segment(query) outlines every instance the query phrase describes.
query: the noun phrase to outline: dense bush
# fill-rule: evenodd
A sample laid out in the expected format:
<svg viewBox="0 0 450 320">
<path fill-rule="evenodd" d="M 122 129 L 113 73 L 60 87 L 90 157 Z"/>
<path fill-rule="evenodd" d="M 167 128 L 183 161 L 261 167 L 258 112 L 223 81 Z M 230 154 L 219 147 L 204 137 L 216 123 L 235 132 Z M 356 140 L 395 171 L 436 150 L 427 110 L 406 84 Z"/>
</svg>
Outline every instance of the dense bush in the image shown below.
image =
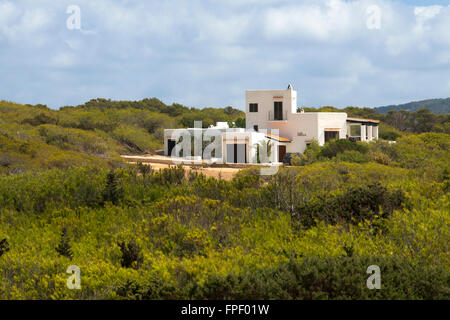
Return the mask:
<svg viewBox="0 0 450 320">
<path fill-rule="evenodd" d="M 10 249 L 9 246 L 9 244 L 6 238 L 5 238 L 1 240 L 0 241 L 0 257 Z"/>
<path fill-rule="evenodd" d="M 414 265 L 408 262 L 394 257 L 386 258 L 362 257 L 345 257 L 322 258 L 306 258 L 299 262 L 291 260 L 276 267 L 259 270 L 255 272 L 238 275 L 231 274 L 224 276 L 211 275 L 203 285 L 192 283 L 187 298 L 216 300 L 229 299 L 250 299 L 254 300 L 271 299 L 296 299 L 305 300 L 330 299 L 447 299 L 450 292 L 447 285 L 450 280 L 450 271 L 444 267 Z M 367 275 L 366 270 L 369 265 L 379 265 L 381 269 L 381 282 L 382 290 L 368 290 L 366 286 Z"/>
<path fill-rule="evenodd" d="M 379 128 L 379 138 L 389 141 L 396 141 L 398 138 L 402 136 L 402 133 L 394 128 L 384 123 L 380 123 Z"/>
<path fill-rule="evenodd" d="M 0 177 L 0 237 L 14 244 L 8 253 L 1 256 L 0 265 L 4 279 L 0 284 L 0 298 L 61 299 L 72 298 L 177 299 L 265 298 L 294 299 L 404 299 L 441 299 L 448 293 L 448 209 L 448 195 L 443 190 L 447 175 L 440 168 L 438 181 L 405 169 L 388 167 L 384 165 L 331 162 L 321 162 L 297 168 L 281 169 L 276 176 L 262 178 L 245 170 L 232 181 L 217 180 L 199 175 L 188 176 L 181 167 L 161 171 L 149 170 L 144 177 L 138 167 L 115 170 L 82 169 L 54 170 L 43 173 Z M 378 263 L 382 270 L 382 291 L 369 291 L 365 286 L 367 266 Z M 82 290 L 66 290 L 67 263 L 79 266 L 82 271 Z M 108 189 L 121 191 L 120 201 L 104 201 Z M 67 225 L 67 232 L 60 235 Z"/>
<path fill-rule="evenodd" d="M 321 150 L 320 155 L 324 157 L 331 158 L 335 157 L 339 154 L 343 153 L 346 151 L 356 151 L 361 153 L 365 153 L 368 151 L 368 147 L 366 144 L 358 142 L 353 142 L 349 140 L 345 139 L 340 139 L 338 140 L 334 140 L 327 142 Z"/>
<path fill-rule="evenodd" d="M 139 267 L 143 262 L 143 258 L 140 247 L 138 245 L 134 239 L 133 238 L 130 242 L 126 243 L 123 241 L 118 243 L 119 248 L 120 247 L 122 254 L 121 262 L 121 266 L 127 268 L 133 268 L 138 269 Z"/>
<path fill-rule="evenodd" d="M 336 156 L 336 160 L 339 161 L 347 162 L 364 163 L 369 162 L 370 158 L 365 154 L 358 151 L 353 150 L 351 151 L 347 150 L 342 153 L 340 153 Z"/>
<path fill-rule="evenodd" d="M 343 192 L 339 194 L 333 194 L 319 195 L 300 205 L 298 211 L 294 212 L 294 217 L 300 220 L 303 225 L 308 227 L 312 225 L 317 221 L 324 221 L 331 224 L 344 223 L 360 223 L 366 221 L 374 221 L 380 219 L 386 219 L 391 215 L 395 209 L 400 209 L 405 203 L 406 199 L 402 190 L 398 189 L 393 191 L 389 191 L 379 183 L 375 183 L 356 187 L 349 187 Z"/>
<path fill-rule="evenodd" d="M 406 168 L 419 169 L 430 168 L 432 169 L 449 167 L 448 158 L 445 157 L 450 149 L 450 135 L 446 134 L 432 133 L 425 133 L 418 135 L 411 135 L 403 137 L 396 143 L 392 147 L 392 158 L 400 165 Z"/>
<path fill-rule="evenodd" d="M 281 299 L 285 300 L 350 299 L 364 300 L 373 299 L 447 299 L 449 292 L 447 284 L 450 280 L 450 273 L 446 267 L 418 265 L 393 257 L 384 258 L 370 257 L 342 257 L 319 258 L 313 257 L 304 259 L 300 261 L 290 260 L 275 267 L 264 268 L 240 274 L 232 273 L 224 275 L 211 274 L 201 283 L 188 276 L 185 271 L 181 271 L 182 276 L 177 286 L 166 283 L 155 277 L 148 281 L 139 283 L 129 280 L 119 287 L 118 296 L 129 299 L 179 299 L 224 300 L 236 299 L 243 300 L 258 300 Z M 366 270 L 369 265 L 379 265 L 381 270 L 381 290 L 368 290 L 366 284 L 368 276 Z"/>
<path fill-rule="evenodd" d="M 321 160 L 321 150 L 322 150 L 317 141 L 318 140 L 313 140 L 307 147 L 303 154 L 299 155 L 294 155 L 291 161 L 291 165 L 295 166 L 311 164 L 317 161 Z"/>
</svg>

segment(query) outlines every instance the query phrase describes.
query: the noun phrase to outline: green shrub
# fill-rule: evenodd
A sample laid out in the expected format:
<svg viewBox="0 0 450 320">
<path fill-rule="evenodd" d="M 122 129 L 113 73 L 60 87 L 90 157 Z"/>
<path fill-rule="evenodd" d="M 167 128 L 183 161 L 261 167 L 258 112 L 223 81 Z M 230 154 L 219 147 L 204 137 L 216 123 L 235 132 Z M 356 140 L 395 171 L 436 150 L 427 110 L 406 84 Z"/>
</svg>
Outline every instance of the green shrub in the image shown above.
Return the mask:
<svg viewBox="0 0 450 320">
<path fill-rule="evenodd" d="M 333 140 L 325 144 L 320 153 L 321 156 L 328 158 L 332 158 L 337 156 L 337 155 L 346 151 L 357 151 L 361 153 L 367 153 L 368 147 L 366 143 L 357 142 L 353 142 L 349 140 L 345 139 L 340 139 L 338 140 Z"/>
<path fill-rule="evenodd" d="M 375 151 L 373 152 L 369 152 L 368 157 L 369 155 L 370 160 L 371 160 L 374 162 L 385 165 L 389 165 L 392 163 L 392 159 L 386 154 L 380 151 Z"/>
<path fill-rule="evenodd" d="M 24 119 L 22 122 L 24 124 L 29 124 L 33 126 L 37 126 L 43 124 L 57 124 L 58 121 L 57 118 L 47 113 L 40 113 L 35 116 L 31 118 Z"/>
<path fill-rule="evenodd" d="M 380 123 L 379 128 L 379 138 L 390 141 L 395 141 L 403 135 L 404 134 L 400 131 L 384 123 Z"/>
<path fill-rule="evenodd" d="M 153 274 L 150 278 L 142 283 L 132 280 L 127 280 L 122 284 L 121 284 L 117 290 L 117 294 L 118 294 L 120 298 L 130 300 L 159 300 L 168 299 L 172 300 L 177 299 L 183 299 L 184 297 L 183 293 L 179 289 L 173 285 L 165 281 L 161 277 Z"/>
<path fill-rule="evenodd" d="M 131 268 L 138 269 L 143 262 L 143 256 L 140 248 L 137 244 L 134 238 L 130 242 L 126 243 L 123 241 L 118 243 L 118 247 L 119 246 L 122 253 L 121 262 L 121 266 L 125 268 Z"/>
<path fill-rule="evenodd" d="M 347 150 L 342 153 L 340 153 L 334 158 L 338 161 L 350 162 L 359 163 L 364 163 L 369 162 L 370 158 L 365 154 L 362 153 L 358 151 L 350 150 L 352 151 Z"/>
<path fill-rule="evenodd" d="M 434 266 L 427 266 L 422 264 L 414 265 L 404 260 L 393 257 L 366 257 L 352 256 L 350 257 L 318 258 L 305 258 L 299 262 L 291 260 L 272 269 L 261 269 L 254 272 L 237 275 L 231 274 L 223 276 L 211 275 L 203 285 L 190 284 L 189 291 L 189 298 L 214 300 L 243 299 L 257 300 L 280 299 L 314 300 L 343 299 L 361 300 L 372 299 L 447 299 L 449 293 L 448 284 L 450 280 L 450 274 L 447 268 Z M 379 265 L 381 270 L 381 290 L 369 290 L 365 284 L 369 275 L 365 272 L 370 265 Z"/>
<path fill-rule="evenodd" d="M 56 248 L 56 250 L 59 254 L 68 258 L 71 259 L 73 258 L 73 254 L 71 249 L 69 235 L 68 237 L 68 232 L 66 227 L 63 227 L 62 229 L 60 242 Z"/>
<path fill-rule="evenodd" d="M 410 135 L 400 138 L 392 147 L 392 154 L 391 158 L 403 167 L 413 169 L 435 169 L 447 167 L 450 167 L 449 158 L 450 160 L 450 135 L 439 133 L 423 133 L 419 135 Z"/>
<path fill-rule="evenodd" d="M 9 244 L 6 238 L 5 238 L 1 240 L 0 241 L 0 257 L 5 253 L 10 250 L 9 245 Z"/>
<path fill-rule="evenodd" d="M 123 197 L 123 192 L 118 184 L 116 176 L 116 174 L 114 171 L 110 171 L 107 176 L 107 178 L 105 188 L 103 194 L 103 199 L 105 202 L 108 201 L 112 203 L 114 205 L 118 205 L 121 199 L 122 201 Z"/>
<path fill-rule="evenodd" d="M 345 223 L 358 223 L 366 221 L 383 222 L 378 219 L 386 219 L 392 214 L 394 210 L 402 208 L 407 203 L 404 193 L 401 189 L 390 191 L 379 183 L 375 183 L 358 187 L 348 187 L 343 193 L 334 195 L 321 195 L 311 198 L 308 202 L 302 203 L 299 206 L 293 213 L 294 217 L 300 220 L 303 225 L 307 227 L 314 225 L 317 220 L 332 224 Z"/>
<path fill-rule="evenodd" d="M 182 185 L 186 180 L 186 174 L 185 170 L 182 165 L 178 165 L 178 166 L 166 168 L 160 170 L 153 175 L 151 181 L 162 185 Z"/>
<path fill-rule="evenodd" d="M 322 154 L 322 149 L 317 141 L 318 140 L 312 140 L 310 144 L 305 149 L 304 153 L 299 156 L 294 156 L 292 160 L 291 159 L 291 164 L 294 166 L 301 166 L 311 164 L 317 161 L 321 160 Z"/>
</svg>

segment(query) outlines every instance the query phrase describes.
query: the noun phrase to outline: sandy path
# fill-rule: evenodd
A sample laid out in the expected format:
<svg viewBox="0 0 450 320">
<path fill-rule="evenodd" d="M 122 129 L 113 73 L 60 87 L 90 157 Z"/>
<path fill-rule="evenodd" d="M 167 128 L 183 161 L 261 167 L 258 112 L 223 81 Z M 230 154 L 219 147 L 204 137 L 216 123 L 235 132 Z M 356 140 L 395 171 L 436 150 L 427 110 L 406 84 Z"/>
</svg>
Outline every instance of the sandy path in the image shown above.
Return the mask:
<svg viewBox="0 0 450 320">
<path fill-rule="evenodd" d="M 188 171 L 195 171 L 203 174 L 207 177 L 221 178 L 225 180 L 231 180 L 237 172 L 241 170 L 240 168 L 214 167 L 201 167 L 197 166 L 193 167 L 188 165 L 183 165 L 183 168 Z M 135 163 L 142 162 L 143 164 L 150 165 L 152 169 L 156 170 L 172 167 L 175 165 L 173 164 L 168 164 L 164 163 L 154 162 L 151 160 L 163 160 L 168 158 L 162 157 L 136 157 L 128 156 L 124 158 L 129 162 L 127 163 Z"/>
</svg>

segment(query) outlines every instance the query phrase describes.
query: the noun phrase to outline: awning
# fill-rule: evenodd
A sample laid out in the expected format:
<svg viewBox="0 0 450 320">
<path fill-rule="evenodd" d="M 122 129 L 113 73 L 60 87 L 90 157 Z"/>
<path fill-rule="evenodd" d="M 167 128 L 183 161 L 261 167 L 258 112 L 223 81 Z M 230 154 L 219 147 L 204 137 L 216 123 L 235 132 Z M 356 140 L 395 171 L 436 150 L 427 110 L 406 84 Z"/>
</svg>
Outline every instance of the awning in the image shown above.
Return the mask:
<svg viewBox="0 0 450 320">
<path fill-rule="evenodd" d="M 270 134 L 265 134 L 265 135 L 267 138 L 275 140 L 279 142 L 284 142 L 288 143 L 292 142 L 292 140 L 287 138 L 282 137 Z"/>
<path fill-rule="evenodd" d="M 342 129 L 340 128 L 326 128 L 323 130 L 327 131 L 331 131 L 336 132 L 334 131 L 339 131 Z"/>
</svg>

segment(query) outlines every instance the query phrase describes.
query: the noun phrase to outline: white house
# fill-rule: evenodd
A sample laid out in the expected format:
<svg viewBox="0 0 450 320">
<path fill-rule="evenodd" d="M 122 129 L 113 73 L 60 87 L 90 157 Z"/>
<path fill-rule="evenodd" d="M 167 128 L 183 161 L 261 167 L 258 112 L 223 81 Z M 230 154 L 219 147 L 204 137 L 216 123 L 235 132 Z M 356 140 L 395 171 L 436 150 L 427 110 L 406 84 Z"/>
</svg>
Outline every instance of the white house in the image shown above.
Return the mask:
<svg viewBox="0 0 450 320">
<path fill-rule="evenodd" d="M 378 120 L 369 119 L 349 118 L 345 112 L 304 112 L 297 107 L 297 93 L 290 84 L 286 90 L 252 90 L 246 91 L 246 128 L 228 128 L 227 123 L 220 123 L 216 126 L 206 129 L 197 128 L 165 130 L 165 155 L 180 156 L 180 149 L 175 141 L 181 141 L 180 137 L 189 134 L 194 137 L 197 133 L 198 137 L 207 136 L 206 143 L 213 141 L 208 138 L 214 133 L 215 152 L 211 155 L 209 147 L 203 154 L 201 148 L 197 148 L 196 153 L 192 155 L 199 159 L 214 159 L 219 162 L 230 163 L 244 163 L 283 162 L 287 153 L 303 153 L 309 143 L 315 139 L 321 145 L 332 139 L 349 139 L 363 141 L 370 141 L 378 138 Z M 267 157 L 265 153 L 268 140 L 271 145 Z"/>
</svg>

